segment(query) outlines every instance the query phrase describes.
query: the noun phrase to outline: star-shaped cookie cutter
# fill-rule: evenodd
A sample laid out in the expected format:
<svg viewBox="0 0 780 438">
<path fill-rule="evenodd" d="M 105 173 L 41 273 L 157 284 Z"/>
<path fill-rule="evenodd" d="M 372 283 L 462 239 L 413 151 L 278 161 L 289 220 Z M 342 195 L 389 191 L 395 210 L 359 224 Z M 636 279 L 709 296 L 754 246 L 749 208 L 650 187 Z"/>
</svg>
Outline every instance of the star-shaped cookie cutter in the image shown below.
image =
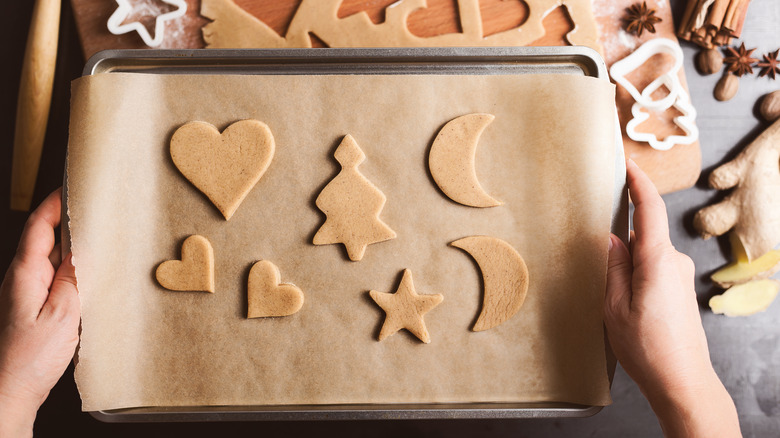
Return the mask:
<svg viewBox="0 0 780 438">
<path fill-rule="evenodd" d="M 164 22 L 176 19 L 184 16 L 187 10 L 187 5 L 185 0 L 160 0 L 164 2 L 177 7 L 177 9 L 167 13 L 157 16 L 155 22 L 154 39 L 149 33 L 145 26 L 139 22 L 132 22 L 122 25 L 133 9 L 128 0 L 116 0 L 118 7 L 109 18 L 107 24 L 108 29 L 112 34 L 119 35 L 134 31 L 140 35 L 146 45 L 150 47 L 157 47 L 162 43 L 164 36 Z"/>
<path fill-rule="evenodd" d="M 684 136 L 678 135 L 670 135 L 661 140 L 653 133 L 640 132 L 636 129 L 639 125 L 650 117 L 649 112 L 642 111 L 643 105 L 638 102 L 634 103 L 632 107 L 632 114 L 634 117 L 626 124 L 626 134 L 630 138 L 638 142 L 647 142 L 652 147 L 657 150 L 663 151 L 671 149 L 675 144 L 690 144 L 698 139 L 698 129 L 695 124 L 696 112 L 685 90 L 679 89 L 676 94 L 676 98 L 672 106 L 681 112 L 682 116 L 678 116 L 673 119 L 676 125 L 680 127 L 686 134 Z M 675 86 L 668 83 L 668 77 L 662 76 L 662 80 L 651 84 L 643 90 L 641 95 L 648 99 L 659 88 L 663 85 L 670 89 Z"/>
</svg>

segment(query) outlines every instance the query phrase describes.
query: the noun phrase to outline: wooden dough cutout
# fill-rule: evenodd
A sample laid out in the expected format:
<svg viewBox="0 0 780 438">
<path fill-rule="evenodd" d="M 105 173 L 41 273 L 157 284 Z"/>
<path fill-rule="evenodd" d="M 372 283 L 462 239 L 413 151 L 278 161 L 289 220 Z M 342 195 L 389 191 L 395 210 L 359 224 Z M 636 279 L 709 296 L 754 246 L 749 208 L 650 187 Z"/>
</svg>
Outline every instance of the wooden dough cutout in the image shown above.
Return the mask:
<svg viewBox="0 0 780 438">
<path fill-rule="evenodd" d="M 458 14 L 462 31 L 426 38 L 416 36 L 409 31 L 406 21 L 411 13 L 427 6 L 426 0 L 401 0 L 385 8 L 385 22 L 375 25 L 364 11 L 342 18 L 337 17 L 342 0 L 302 0 L 288 28 L 286 35 L 282 37 L 264 23 L 238 6 L 231 0 L 201 0 L 201 15 L 213 21 L 202 28 L 204 40 L 208 48 L 278 48 L 311 47 L 310 33 L 314 34 L 330 47 L 431 47 L 454 46 L 518 46 L 527 45 L 541 38 L 545 33 L 543 21 L 548 14 L 559 6 L 565 6 L 575 28 L 565 36 L 569 44 L 587 46 L 603 53 L 598 41 L 598 30 L 590 0 L 525 0 L 530 14 L 521 26 L 488 36 L 484 35 L 479 0 L 458 0 Z"/>
<path fill-rule="evenodd" d="M 454 201 L 463 205 L 474 207 L 492 207 L 502 205 L 500 201 L 493 198 L 484 191 L 476 175 L 476 149 L 483 130 L 496 118 L 490 114 L 469 114 L 452 119 L 440 130 L 431 147 L 429 155 L 429 169 L 434 180 L 443 193 Z"/>
<path fill-rule="evenodd" d="M 483 277 L 484 289 L 482 310 L 472 330 L 477 331 L 487 330 L 495 327 L 506 321 L 516 314 L 522 306 L 527 294 L 529 282 L 529 277 L 527 267 L 521 255 L 508 243 L 495 237 L 483 236 L 472 236 L 455 241 L 449 244 L 465 251 L 472 256 L 479 266 Z"/>
<path fill-rule="evenodd" d="M 372 290 L 369 293 L 371 297 L 385 312 L 386 316 L 378 338 L 381 341 L 402 329 L 406 329 L 427 345 L 431 340 L 423 318 L 425 314 L 443 301 L 443 294 L 419 295 L 415 290 L 410 269 L 405 269 L 400 283 L 395 293 L 385 293 Z"/>
<path fill-rule="evenodd" d="M 208 123 L 199 121 L 187 123 L 176 130 L 170 142 L 170 152 L 173 162 L 180 171 L 191 183 L 208 197 L 224 216 L 226 220 L 230 219 L 240 204 L 266 171 L 274 155 L 275 145 L 273 136 L 267 125 L 256 120 L 243 120 L 231 124 L 220 134 L 216 127 Z"/>
<path fill-rule="evenodd" d="M 358 261 L 363 258 L 367 245 L 393 239 L 397 234 L 378 217 L 386 201 L 385 195 L 364 176 L 359 172 L 358 167 L 365 159 L 365 155 L 351 135 L 346 135 L 336 150 L 334 156 L 343 168 L 338 175 L 324 187 L 316 200 L 316 205 L 328 217 L 313 238 L 313 244 L 319 245 L 343 243 L 351 261 Z"/>
<path fill-rule="evenodd" d="M 198 235 L 191 235 L 183 242 L 181 252 L 181 260 L 171 260 L 165 261 L 159 265 L 156 271 L 156 278 L 160 285 L 168 290 L 179 291 L 201 291 L 215 293 L 214 256 L 211 244 L 205 237 Z"/>
<path fill-rule="evenodd" d="M 279 268 L 271 262 L 263 260 L 254 264 L 249 273 L 248 286 L 248 311 L 247 318 L 270 317 L 278 317 L 292 315 L 300 310 L 304 301 L 304 295 L 300 288 L 288 283 L 282 283 Z"/>
</svg>

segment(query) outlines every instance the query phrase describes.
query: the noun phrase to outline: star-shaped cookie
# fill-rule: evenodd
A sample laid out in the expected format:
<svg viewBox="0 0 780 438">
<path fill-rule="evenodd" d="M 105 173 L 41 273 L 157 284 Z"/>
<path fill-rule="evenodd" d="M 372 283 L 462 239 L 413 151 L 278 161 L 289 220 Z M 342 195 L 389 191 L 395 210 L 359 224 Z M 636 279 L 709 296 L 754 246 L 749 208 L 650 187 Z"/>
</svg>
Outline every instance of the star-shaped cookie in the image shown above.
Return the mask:
<svg viewBox="0 0 780 438">
<path fill-rule="evenodd" d="M 405 269 L 400 283 L 395 293 L 385 293 L 372 290 L 369 293 L 371 297 L 386 313 L 386 317 L 377 340 L 381 341 L 402 329 L 406 329 L 425 343 L 430 343 L 430 336 L 426 328 L 423 316 L 443 301 L 442 294 L 420 295 L 414 289 L 411 270 Z"/>
</svg>

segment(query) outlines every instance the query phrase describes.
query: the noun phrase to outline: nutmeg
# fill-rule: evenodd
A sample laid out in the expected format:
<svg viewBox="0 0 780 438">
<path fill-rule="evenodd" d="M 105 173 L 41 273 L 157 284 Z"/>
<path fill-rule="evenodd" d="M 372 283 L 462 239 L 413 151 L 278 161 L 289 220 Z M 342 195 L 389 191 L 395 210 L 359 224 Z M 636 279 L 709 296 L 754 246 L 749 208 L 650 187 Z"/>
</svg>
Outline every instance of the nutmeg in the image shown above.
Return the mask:
<svg viewBox="0 0 780 438">
<path fill-rule="evenodd" d="M 720 71 L 723 65 L 724 57 L 718 48 L 711 48 L 700 51 L 696 57 L 696 66 L 699 72 L 704 75 L 708 75 L 716 73 Z"/>
<path fill-rule="evenodd" d="M 727 101 L 733 98 L 737 93 L 739 86 L 739 78 L 733 74 L 727 72 L 718 82 L 714 90 L 714 97 L 720 101 Z"/>
<path fill-rule="evenodd" d="M 759 109 L 760 115 L 767 121 L 771 123 L 779 119 L 780 119 L 780 89 L 764 96 L 761 101 Z"/>
</svg>

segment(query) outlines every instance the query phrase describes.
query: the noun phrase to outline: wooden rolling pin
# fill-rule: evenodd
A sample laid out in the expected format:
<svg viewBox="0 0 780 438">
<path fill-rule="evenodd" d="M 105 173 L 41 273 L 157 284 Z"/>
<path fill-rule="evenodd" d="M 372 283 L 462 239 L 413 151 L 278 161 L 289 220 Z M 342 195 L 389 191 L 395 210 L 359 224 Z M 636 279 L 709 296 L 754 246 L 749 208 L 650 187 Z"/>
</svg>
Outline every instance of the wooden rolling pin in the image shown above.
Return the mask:
<svg viewBox="0 0 780 438">
<path fill-rule="evenodd" d="M 34 7 L 23 64 L 18 98 L 13 155 L 11 183 L 10 206 L 12 210 L 29 211 L 32 201 L 49 114 L 57 53 L 61 0 L 36 0 Z"/>
</svg>

